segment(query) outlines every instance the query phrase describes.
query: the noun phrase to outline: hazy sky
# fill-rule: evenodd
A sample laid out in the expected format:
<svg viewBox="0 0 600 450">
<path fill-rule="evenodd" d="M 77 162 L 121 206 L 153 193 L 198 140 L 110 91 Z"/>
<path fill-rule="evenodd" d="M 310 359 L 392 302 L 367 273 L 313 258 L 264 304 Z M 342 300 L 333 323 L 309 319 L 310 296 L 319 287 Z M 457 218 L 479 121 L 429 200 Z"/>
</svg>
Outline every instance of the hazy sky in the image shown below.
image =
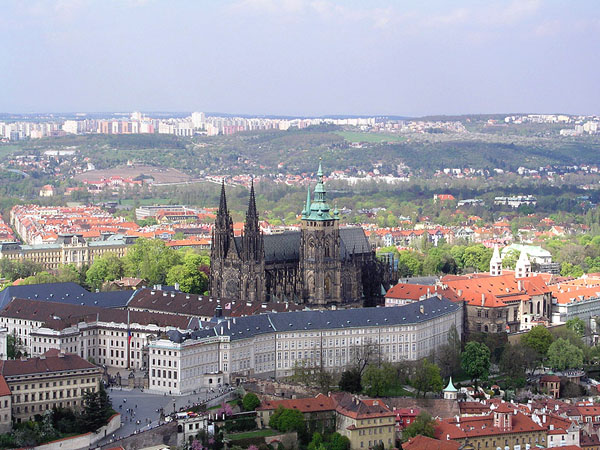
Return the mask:
<svg viewBox="0 0 600 450">
<path fill-rule="evenodd" d="M 433 1 L 385 0 L 340 1 L 330 0 L 234 0 L 230 1 L 172 0 L 1 0 L 0 5 L 0 112 L 153 111 L 202 111 L 256 114 L 316 115 L 339 114 L 383 114 L 410 115 L 513 112 L 600 113 L 600 0 Z"/>
</svg>

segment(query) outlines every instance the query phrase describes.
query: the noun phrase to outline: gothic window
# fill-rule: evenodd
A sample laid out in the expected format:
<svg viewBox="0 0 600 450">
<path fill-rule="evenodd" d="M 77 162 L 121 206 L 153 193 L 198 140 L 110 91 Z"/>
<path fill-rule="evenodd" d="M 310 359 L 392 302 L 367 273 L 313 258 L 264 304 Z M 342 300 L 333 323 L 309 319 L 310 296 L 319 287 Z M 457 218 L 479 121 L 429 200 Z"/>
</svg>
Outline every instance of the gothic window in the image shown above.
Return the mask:
<svg viewBox="0 0 600 450">
<path fill-rule="evenodd" d="M 314 276 L 311 274 L 310 274 L 307 279 L 307 286 L 309 295 L 314 293 L 315 289 L 315 285 Z"/>
<path fill-rule="evenodd" d="M 325 297 L 330 297 L 331 295 L 331 281 L 329 276 L 328 275 L 325 279 Z"/>
<path fill-rule="evenodd" d="M 328 240 L 325 244 L 325 257 L 328 258 L 330 257 L 330 249 L 329 242 Z"/>
</svg>

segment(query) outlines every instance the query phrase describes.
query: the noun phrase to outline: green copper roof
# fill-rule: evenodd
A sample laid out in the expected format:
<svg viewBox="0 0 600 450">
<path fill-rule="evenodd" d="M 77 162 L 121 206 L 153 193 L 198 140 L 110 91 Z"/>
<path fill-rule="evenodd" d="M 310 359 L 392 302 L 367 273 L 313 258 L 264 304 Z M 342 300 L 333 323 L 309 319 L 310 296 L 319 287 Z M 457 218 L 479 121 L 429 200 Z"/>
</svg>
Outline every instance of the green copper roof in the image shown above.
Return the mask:
<svg viewBox="0 0 600 450">
<path fill-rule="evenodd" d="M 449 382 L 447 386 L 444 390 L 444 392 L 458 392 L 456 388 L 454 386 L 452 382 L 452 377 L 450 377 Z"/>
<path fill-rule="evenodd" d="M 302 212 L 302 219 L 305 220 L 322 221 L 339 220 L 338 214 L 330 215 L 330 207 L 326 201 L 326 192 L 323 180 L 323 172 L 321 163 L 319 163 L 319 168 L 317 173 L 318 179 L 317 185 L 315 186 L 314 193 L 314 198 L 312 203 L 310 197 L 310 187 L 307 196 L 307 200 L 305 208 Z"/>
</svg>

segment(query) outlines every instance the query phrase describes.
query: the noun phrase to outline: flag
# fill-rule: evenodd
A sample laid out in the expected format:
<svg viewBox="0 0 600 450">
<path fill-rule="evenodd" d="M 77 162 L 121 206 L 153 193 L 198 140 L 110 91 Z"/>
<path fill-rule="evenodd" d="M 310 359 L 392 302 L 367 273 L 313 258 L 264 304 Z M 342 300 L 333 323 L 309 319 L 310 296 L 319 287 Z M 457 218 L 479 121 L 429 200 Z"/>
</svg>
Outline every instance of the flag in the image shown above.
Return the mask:
<svg viewBox="0 0 600 450">
<path fill-rule="evenodd" d="M 130 329 L 128 329 L 128 345 L 130 346 L 131 344 L 132 334 Z"/>
</svg>

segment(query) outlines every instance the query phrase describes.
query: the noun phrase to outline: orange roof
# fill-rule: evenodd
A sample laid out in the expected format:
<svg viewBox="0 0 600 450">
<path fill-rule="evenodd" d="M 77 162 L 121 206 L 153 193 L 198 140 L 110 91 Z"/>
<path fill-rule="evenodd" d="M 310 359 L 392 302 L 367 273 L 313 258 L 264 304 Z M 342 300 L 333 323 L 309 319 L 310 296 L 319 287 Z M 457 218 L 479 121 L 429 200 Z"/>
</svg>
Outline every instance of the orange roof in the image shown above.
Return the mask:
<svg viewBox="0 0 600 450">
<path fill-rule="evenodd" d="M 386 293 L 385 298 L 395 298 L 402 299 L 419 300 L 422 296 L 427 295 L 433 295 L 435 291 L 435 286 L 431 285 L 410 284 L 406 283 L 399 283 L 393 287 Z"/>
<path fill-rule="evenodd" d="M 405 450 L 458 450 L 462 444 L 456 441 L 444 441 L 435 439 L 421 435 L 417 435 L 416 437 L 412 438 L 406 442 L 402 444 L 402 449 Z"/>
<path fill-rule="evenodd" d="M 506 306 L 507 302 L 520 301 L 525 301 L 530 299 L 532 295 L 541 295 L 550 291 L 541 277 L 534 276 L 516 280 L 513 274 L 505 274 L 498 276 L 491 276 L 488 274 L 474 274 L 469 276 L 456 276 L 452 277 L 446 276 L 442 279 L 443 283 L 447 285 L 449 289 L 453 291 L 457 297 L 471 305 L 489 307 L 499 307 Z M 447 289 L 442 295 L 446 296 Z"/>
<path fill-rule="evenodd" d="M 293 409 L 298 410 L 304 413 L 322 411 L 335 410 L 335 403 L 332 398 L 319 393 L 315 398 L 307 398 L 263 401 L 257 410 L 275 410 L 280 406 L 286 409 Z"/>
<path fill-rule="evenodd" d="M 552 292 L 552 296 L 556 299 L 558 304 L 566 304 L 583 300 L 600 297 L 600 286 L 588 287 L 573 286 L 566 284 L 558 284 L 550 286 Z"/>
<path fill-rule="evenodd" d="M 8 396 L 12 394 L 9 387 L 3 375 L 0 374 L 0 397 L 4 396 Z"/>
</svg>

